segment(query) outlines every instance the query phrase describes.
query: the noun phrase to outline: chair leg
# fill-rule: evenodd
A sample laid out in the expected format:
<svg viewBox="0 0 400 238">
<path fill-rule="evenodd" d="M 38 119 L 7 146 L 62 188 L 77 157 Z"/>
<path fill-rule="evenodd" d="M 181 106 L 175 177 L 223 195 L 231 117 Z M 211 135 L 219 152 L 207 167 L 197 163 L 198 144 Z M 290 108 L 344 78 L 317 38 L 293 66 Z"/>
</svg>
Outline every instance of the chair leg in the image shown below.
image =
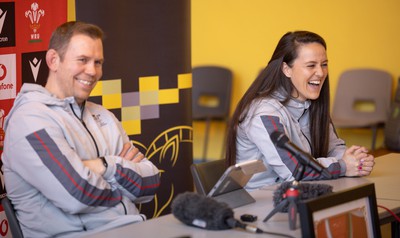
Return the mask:
<svg viewBox="0 0 400 238">
<path fill-rule="evenodd" d="M 207 159 L 208 142 L 210 126 L 210 122 L 211 120 L 210 118 L 206 118 L 206 124 L 205 135 L 203 149 L 203 153 L 202 160 L 204 163 Z"/>
<path fill-rule="evenodd" d="M 392 238 L 396 238 L 400 237 L 400 223 L 397 221 L 393 221 L 391 224 L 391 236 Z"/>
<path fill-rule="evenodd" d="M 223 140 L 222 144 L 223 143 L 221 147 L 221 154 L 220 159 L 224 159 L 226 154 L 225 149 L 226 151 L 226 144 L 225 144 L 227 140 L 226 137 L 226 133 L 227 129 L 226 127 Z"/>
<path fill-rule="evenodd" d="M 224 159 L 226 154 L 226 150 L 227 146 L 226 146 L 228 131 L 229 127 L 228 129 L 229 123 L 229 119 L 227 119 L 223 122 L 225 123 L 224 132 L 223 142 L 222 146 L 221 155 L 221 159 Z"/>
<path fill-rule="evenodd" d="M 375 149 L 377 134 L 378 125 L 375 125 L 371 127 L 372 131 L 372 140 L 371 151 L 374 151 Z"/>
</svg>

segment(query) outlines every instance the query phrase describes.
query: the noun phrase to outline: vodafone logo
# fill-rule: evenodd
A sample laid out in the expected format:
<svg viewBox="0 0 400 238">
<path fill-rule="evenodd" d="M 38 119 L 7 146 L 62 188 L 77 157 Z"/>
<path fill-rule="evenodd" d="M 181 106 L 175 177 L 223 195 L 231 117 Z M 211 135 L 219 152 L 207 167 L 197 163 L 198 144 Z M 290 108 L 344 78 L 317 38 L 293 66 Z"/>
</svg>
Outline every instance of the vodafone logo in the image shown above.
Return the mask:
<svg viewBox="0 0 400 238">
<path fill-rule="evenodd" d="M 3 237 L 7 235 L 9 227 L 8 222 L 6 219 L 3 219 L 0 224 L 0 235 Z"/>
<path fill-rule="evenodd" d="M 4 64 L 0 64 L 0 81 L 2 81 L 7 75 L 7 69 L 5 65 Z"/>
<path fill-rule="evenodd" d="M 0 54 L 0 100 L 7 99 L 12 99 L 16 97 L 16 55 L 14 54 Z"/>
</svg>

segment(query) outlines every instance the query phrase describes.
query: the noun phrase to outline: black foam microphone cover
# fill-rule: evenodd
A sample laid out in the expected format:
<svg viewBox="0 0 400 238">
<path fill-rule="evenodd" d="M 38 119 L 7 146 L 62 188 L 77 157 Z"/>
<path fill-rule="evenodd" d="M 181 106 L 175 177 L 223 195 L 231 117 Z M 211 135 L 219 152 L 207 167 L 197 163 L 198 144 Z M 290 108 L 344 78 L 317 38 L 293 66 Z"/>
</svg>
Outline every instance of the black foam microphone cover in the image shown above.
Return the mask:
<svg viewBox="0 0 400 238">
<path fill-rule="evenodd" d="M 318 197 L 332 192 L 333 188 L 332 186 L 327 184 L 311 183 L 300 183 L 299 187 L 300 193 L 299 201 L 300 200 L 304 200 Z M 282 183 L 278 186 L 278 187 L 274 192 L 273 197 L 274 207 L 275 207 L 284 199 L 284 195 L 288 189 L 292 186 L 292 182 L 287 181 Z M 289 204 L 288 204 L 282 208 L 282 212 L 287 212 L 288 210 Z"/>
<path fill-rule="evenodd" d="M 227 224 L 227 221 L 234 217 L 234 213 L 232 209 L 225 203 L 221 203 L 212 198 L 206 196 L 191 192 L 186 192 L 178 195 L 176 197 L 171 204 L 171 210 L 174 216 L 184 224 L 201 228 L 209 230 L 220 230 L 231 229 L 232 225 Z"/>
</svg>

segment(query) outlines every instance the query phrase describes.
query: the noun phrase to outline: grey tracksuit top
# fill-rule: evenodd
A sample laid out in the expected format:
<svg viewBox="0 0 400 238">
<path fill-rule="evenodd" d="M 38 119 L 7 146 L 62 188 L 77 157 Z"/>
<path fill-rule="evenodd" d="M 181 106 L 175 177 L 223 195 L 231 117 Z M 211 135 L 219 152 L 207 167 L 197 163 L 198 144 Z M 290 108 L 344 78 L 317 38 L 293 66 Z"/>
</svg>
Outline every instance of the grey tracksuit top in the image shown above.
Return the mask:
<svg viewBox="0 0 400 238">
<path fill-rule="evenodd" d="M 8 196 L 12 200 L 25 237 L 60 237 L 64 236 L 77 237 L 93 231 L 98 231 L 130 223 L 144 220 L 145 216 L 140 214 L 134 203 L 151 201 L 160 183 L 159 171 L 148 159 L 144 159 L 138 164 L 124 159 L 118 155 L 122 150 L 124 143 L 130 142 L 120 123 L 111 112 L 101 106 L 87 101 L 83 109 L 76 103 L 73 97 L 59 99 L 50 94 L 45 88 L 39 85 L 24 83 L 17 97 L 12 108 L 5 121 L 5 139 L 2 157 L 5 182 Z M 108 164 L 106 171 L 103 176 L 91 172 L 81 161 L 93 159 L 104 156 Z"/>
<path fill-rule="evenodd" d="M 244 121 L 239 124 L 237 134 L 237 162 L 241 162 L 252 159 L 262 159 L 267 167 L 267 171 L 261 173 L 255 174 L 246 186 L 246 189 L 251 190 L 283 182 L 293 180 L 293 173 L 298 162 L 292 155 L 283 149 L 276 147 L 269 136 L 273 131 L 278 130 L 285 133 L 291 142 L 295 144 L 304 151 L 310 153 L 311 149 L 310 145 L 309 116 L 308 108 L 311 102 L 309 101 L 301 102 L 291 99 L 285 106 L 280 103 L 278 99 L 283 97 L 276 93 L 274 97 L 260 99 L 253 102 Z M 346 167 L 344 161 L 341 160 L 346 148 L 344 141 L 337 137 L 332 125 L 330 125 L 328 158 L 316 158 L 323 166 L 327 168 L 334 178 L 344 175 Z M 324 177 L 314 171 L 310 167 L 306 167 L 303 180 L 309 180 L 324 179 Z"/>
</svg>

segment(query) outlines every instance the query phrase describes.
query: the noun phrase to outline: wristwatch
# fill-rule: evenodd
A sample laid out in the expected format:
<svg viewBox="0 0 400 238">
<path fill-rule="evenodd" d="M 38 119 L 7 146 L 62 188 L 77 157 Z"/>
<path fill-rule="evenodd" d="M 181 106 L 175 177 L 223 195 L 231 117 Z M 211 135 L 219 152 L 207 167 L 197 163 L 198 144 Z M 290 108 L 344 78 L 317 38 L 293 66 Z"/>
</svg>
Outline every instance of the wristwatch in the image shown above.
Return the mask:
<svg viewBox="0 0 400 238">
<path fill-rule="evenodd" d="M 103 157 L 98 157 L 101 159 L 104 166 L 106 169 L 108 166 L 108 164 L 105 158 Z"/>
</svg>

